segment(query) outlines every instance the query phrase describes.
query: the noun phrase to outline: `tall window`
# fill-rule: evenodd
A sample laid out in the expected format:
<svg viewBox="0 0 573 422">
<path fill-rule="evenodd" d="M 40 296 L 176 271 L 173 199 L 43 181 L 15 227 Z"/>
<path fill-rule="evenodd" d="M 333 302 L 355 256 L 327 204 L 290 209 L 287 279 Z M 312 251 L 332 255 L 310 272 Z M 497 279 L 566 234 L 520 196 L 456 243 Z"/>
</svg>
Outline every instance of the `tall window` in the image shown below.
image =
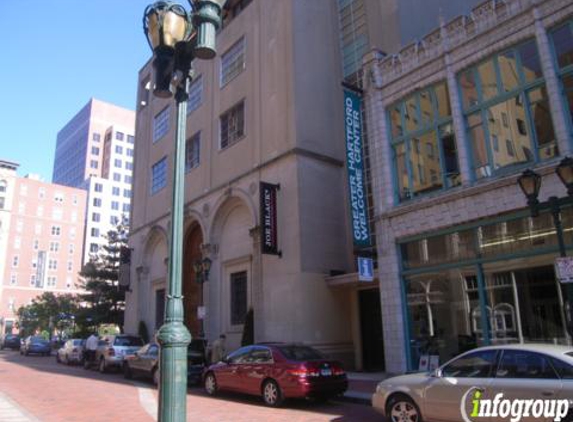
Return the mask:
<svg viewBox="0 0 573 422">
<path fill-rule="evenodd" d="M 242 271 L 230 274 L 231 292 L 231 324 L 235 325 L 244 324 L 247 311 L 247 271 Z"/>
<path fill-rule="evenodd" d="M 245 68 L 245 38 L 243 37 L 227 50 L 221 57 L 221 64 L 220 85 L 224 86 L 229 82 L 240 74 Z"/>
<path fill-rule="evenodd" d="M 460 181 L 456 142 L 452 122 L 448 90 L 444 81 L 433 86 L 421 90 L 396 103 L 389 108 L 388 117 L 390 123 L 392 144 L 394 155 L 395 173 L 398 189 L 398 200 L 406 200 L 418 195 L 459 185 Z"/>
<path fill-rule="evenodd" d="M 198 132 L 187 140 L 186 144 L 185 155 L 185 171 L 187 172 L 194 168 L 198 166 L 200 162 L 200 132 Z"/>
<path fill-rule="evenodd" d="M 168 133 L 169 131 L 170 109 L 167 105 L 163 110 L 158 113 L 154 118 L 153 129 L 153 142 L 156 142 Z"/>
<path fill-rule="evenodd" d="M 203 83 L 201 74 L 194 79 L 189 88 L 189 96 L 187 104 L 187 112 L 188 114 L 192 112 L 199 107 L 202 103 Z"/>
<path fill-rule="evenodd" d="M 167 185 L 167 157 L 165 156 L 157 162 L 152 166 L 151 183 L 151 195 L 156 193 Z"/>
<path fill-rule="evenodd" d="M 550 36 L 554 47 L 555 57 L 562 86 L 562 90 L 568 110 L 570 128 L 573 133 L 573 21 L 570 21 L 565 24 L 551 31 Z"/>
<path fill-rule="evenodd" d="M 244 100 L 234 106 L 223 114 L 220 119 L 220 148 L 224 149 L 239 141 L 244 135 L 244 128 L 245 124 L 244 117 Z"/>
<path fill-rule="evenodd" d="M 338 0 L 340 35 L 340 44 L 342 56 L 343 76 L 347 82 L 358 86 L 362 86 L 362 58 L 369 48 L 366 14 L 364 0 Z"/>
<path fill-rule="evenodd" d="M 536 45 L 533 39 L 522 44 L 493 56 L 478 65 L 464 71 L 459 76 L 459 81 L 471 148 L 475 178 L 481 178 L 493 175 L 512 166 L 544 160 L 559 155 L 550 113 L 548 96 L 546 90 Z"/>
</svg>

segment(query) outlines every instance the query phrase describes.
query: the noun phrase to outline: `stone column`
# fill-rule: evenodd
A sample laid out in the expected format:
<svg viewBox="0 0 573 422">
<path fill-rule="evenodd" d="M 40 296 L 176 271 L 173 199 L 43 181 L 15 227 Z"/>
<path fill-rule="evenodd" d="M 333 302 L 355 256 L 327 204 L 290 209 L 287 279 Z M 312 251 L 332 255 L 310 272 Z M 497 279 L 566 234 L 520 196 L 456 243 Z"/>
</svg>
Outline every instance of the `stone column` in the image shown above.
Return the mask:
<svg viewBox="0 0 573 422">
<path fill-rule="evenodd" d="M 538 7 L 534 7 L 533 12 L 536 40 L 543 73 L 546 83 L 547 91 L 551 106 L 552 113 L 551 114 L 560 154 L 563 156 L 572 154 L 573 150 L 571 146 L 566 120 L 566 112 L 564 108 L 559 79 L 551 51 L 549 38 L 541 18 L 541 14 Z"/>
</svg>

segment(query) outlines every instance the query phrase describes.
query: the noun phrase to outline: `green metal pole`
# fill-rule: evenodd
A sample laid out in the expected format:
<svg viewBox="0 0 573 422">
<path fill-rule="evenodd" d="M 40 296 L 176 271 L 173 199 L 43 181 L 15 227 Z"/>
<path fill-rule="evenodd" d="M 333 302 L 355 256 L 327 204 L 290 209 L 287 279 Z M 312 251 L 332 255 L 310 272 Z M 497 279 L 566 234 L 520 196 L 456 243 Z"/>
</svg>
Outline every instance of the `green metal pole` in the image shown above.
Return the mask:
<svg viewBox="0 0 573 422">
<path fill-rule="evenodd" d="M 159 330 L 157 337 L 158 341 L 161 346 L 160 361 L 160 377 L 158 418 L 159 422 L 186 422 L 187 370 L 187 349 L 192 337 L 184 324 L 184 315 L 182 295 L 182 284 L 184 193 L 184 181 L 186 118 L 189 78 L 186 77 L 178 87 L 175 96 L 177 107 L 177 117 L 176 136 L 173 165 L 173 189 L 169 267 L 168 290 L 165 315 L 165 323 Z"/>
</svg>

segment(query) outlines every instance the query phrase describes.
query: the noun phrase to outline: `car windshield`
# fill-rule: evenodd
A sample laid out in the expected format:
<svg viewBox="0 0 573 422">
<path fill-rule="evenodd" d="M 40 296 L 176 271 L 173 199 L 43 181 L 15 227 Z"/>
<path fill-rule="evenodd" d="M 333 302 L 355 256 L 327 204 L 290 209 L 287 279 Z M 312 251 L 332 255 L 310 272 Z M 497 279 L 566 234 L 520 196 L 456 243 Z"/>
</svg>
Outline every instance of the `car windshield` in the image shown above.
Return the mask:
<svg viewBox="0 0 573 422">
<path fill-rule="evenodd" d="M 278 346 L 278 348 L 285 357 L 290 360 L 296 361 L 319 360 L 324 359 L 324 356 L 316 350 L 308 346 L 289 345 L 287 346 Z"/>
<path fill-rule="evenodd" d="M 46 340 L 42 337 L 33 337 L 29 340 L 33 342 L 47 342 L 47 340 Z"/>
<path fill-rule="evenodd" d="M 79 339 L 75 339 L 77 340 L 73 340 L 73 346 L 79 346 L 83 344 L 83 340 Z"/>
<path fill-rule="evenodd" d="M 116 337 L 114 341 L 114 346 L 143 346 L 143 342 L 141 338 L 137 337 L 129 336 L 123 336 L 121 337 Z"/>
</svg>

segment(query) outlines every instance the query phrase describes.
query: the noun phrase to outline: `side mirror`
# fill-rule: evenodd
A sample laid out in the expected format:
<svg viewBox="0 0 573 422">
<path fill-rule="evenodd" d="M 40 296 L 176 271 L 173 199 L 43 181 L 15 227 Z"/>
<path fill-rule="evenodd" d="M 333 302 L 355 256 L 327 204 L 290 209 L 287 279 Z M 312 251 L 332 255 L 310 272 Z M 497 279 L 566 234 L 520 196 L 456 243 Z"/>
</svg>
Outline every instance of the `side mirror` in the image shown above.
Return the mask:
<svg viewBox="0 0 573 422">
<path fill-rule="evenodd" d="M 430 377 L 435 378 L 441 378 L 442 376 L 442 372 L 440 368 L 437 368 L 430 373 Z"/>
</svg>

